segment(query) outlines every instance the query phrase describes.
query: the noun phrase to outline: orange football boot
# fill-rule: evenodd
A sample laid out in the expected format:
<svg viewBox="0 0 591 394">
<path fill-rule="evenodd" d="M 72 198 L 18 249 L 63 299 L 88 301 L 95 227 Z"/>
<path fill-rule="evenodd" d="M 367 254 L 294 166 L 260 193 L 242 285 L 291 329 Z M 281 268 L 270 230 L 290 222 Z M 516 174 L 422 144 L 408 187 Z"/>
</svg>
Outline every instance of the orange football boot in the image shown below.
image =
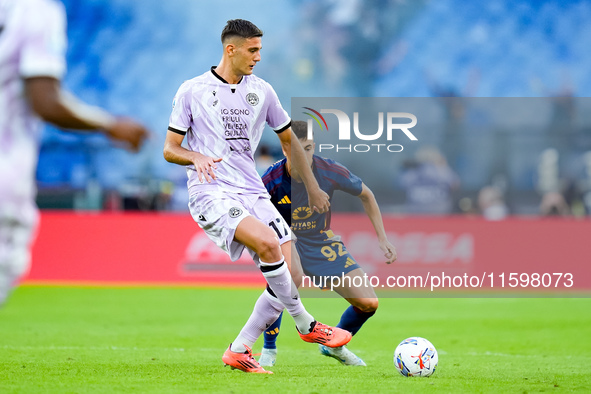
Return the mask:
<svg viewBox="0 0 591 394">
<path fill-rule="evenodd" d="M 300 336 L 304 341 L 312 343 L 317 343 L 331 348 L 343 346 L 351 340 L 352 334 L 347 331 L 337 327 L 331 327 L 316 321 L 313 330 L 308 334 L 303 334 L 299 333 Z"/>
<path fill-rule="evenodd" d="M 252 373 L 273 374 L 273 372 L 263 369 L 253 356 L 251 349 L 247 346 L 245 346 L 247 351 L 243 353 L 239 353 L 231 351 L 231 344 L 223 355 L 222 360 L 225 365 L 229 365 L 233 369 L 238 369 L 248 373 Z"/>
</svg>

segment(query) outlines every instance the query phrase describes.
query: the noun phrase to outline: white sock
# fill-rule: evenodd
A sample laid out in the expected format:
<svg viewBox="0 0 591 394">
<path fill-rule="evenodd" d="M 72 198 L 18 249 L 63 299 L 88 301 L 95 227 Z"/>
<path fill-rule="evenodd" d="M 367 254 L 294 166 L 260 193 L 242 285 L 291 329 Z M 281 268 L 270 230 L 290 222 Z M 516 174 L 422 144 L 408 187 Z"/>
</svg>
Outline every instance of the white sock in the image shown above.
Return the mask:
<svg viewBox="0 0 591 394">
<path fill-rule="evenodd" d="M 304 312 L 296 316 L 292 316 L 299 332 L 303 334 L 308 334 L 310 331 L 311 324 L 316 321 L 312 315 L 310 315 L 304 308 Z M 265 294 L 271 303 L 275 308 L 281 308 L 283 311 L 283 305 L 276 297 L 272 295 L 267 291 L 265 291 Z"/>
<path fill-rule="evenodd" d="M 231 343 L 230 349 L 232 352 L 241 353 L 245 353 L 246 351 L 246 346 L 250 347 L 251 349 L 254 344 L 254 342 L 249 342 L 249 340 L 245 337 L 240 334 L 239 334 L 235 340 Z"/>
<path fill-rule="evenodd" d="M 307 334 L 311 332 L 312 324 L 315 320 L 314 317 L 304 310 L 305 311 L 301 314 L 297 316 L 292 316 L 295 322 L 296 326 L 301 334 Z"/>
<path fill-rule="evenodd" d="M 306 334 L 310 332 L 310 326 L 316 320 L 306 310 L 301 301 L 298 290 L 293 281 L 287 266 L 283 260 L 273 263 L 265 263 L 261 261 L 261 269 L 266 280 L 269 286 L 277 298 L 283 305 L 288 312 L 294 319 L 297 328 L 302 334 Z"/>
<path fill-rule="evenodd" d="M 237 337 L 231 344 L 230 350 L 234 352 L 242 353 L 246 351 L 246 347 L 247 345 L 250 349 L 266 328 L 270 326 L 279 316 L 283 309 L 283 305 L 280 303 L 273 303 L 268 292 L 265 290 L 258 299 L 254 307 L 253 312 Z"/>
</svg>

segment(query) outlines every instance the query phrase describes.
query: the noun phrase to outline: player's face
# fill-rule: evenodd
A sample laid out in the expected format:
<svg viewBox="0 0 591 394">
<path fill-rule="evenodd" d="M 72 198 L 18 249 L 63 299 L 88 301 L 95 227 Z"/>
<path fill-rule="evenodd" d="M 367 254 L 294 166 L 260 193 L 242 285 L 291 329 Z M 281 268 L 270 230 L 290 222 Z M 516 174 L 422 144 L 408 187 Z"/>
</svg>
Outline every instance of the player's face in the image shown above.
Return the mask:
<svg viewBox="0 0 591 394">
<path fill-rule="evenodd" d="M 261 60 L 260 52 L 262 48 L 261 37 L 251 37 L 253 38 L 242 39 L 241 42 L 236 45 L 232 56 L 233 68 L 237 75 L 249 75 L 253 73 L 253 70 L 257 62 Z"/>
<path fill-rule="evenodd" d="M 312 165 L 314 152 L 315 152 L 315 144 L 313 140 L 311 139 L 301 139 L 299 140 L 304 150 L 307 159 L 310 164 Z"/>
</svg>

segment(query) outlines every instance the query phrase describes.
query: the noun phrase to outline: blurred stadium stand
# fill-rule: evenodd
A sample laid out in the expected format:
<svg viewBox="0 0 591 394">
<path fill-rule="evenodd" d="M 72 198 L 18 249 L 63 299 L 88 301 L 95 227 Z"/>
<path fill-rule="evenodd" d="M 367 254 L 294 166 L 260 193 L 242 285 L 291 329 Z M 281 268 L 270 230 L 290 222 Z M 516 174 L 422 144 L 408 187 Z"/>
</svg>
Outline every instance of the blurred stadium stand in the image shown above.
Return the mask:
<svg viewBox="0 0 591 394">
<path fill-rule="evenodd" d="M 38 202 L 42 208 L 119 209 L 185 209 L 184 169 L 164 162 L 161 152 L 172 99 L 181 82 L 202 73 L 220 59 L 219 33 L 228 18 L 250 19 L 265 30 L 263 58 L 255 73 L 271 82 L 288 112 L 292 96 L 475 97 L 555 97 L 554 111 L 556 124 L 574 119 L 567 131 L 554 133 L 531 130 L 491 130 L 476 135 L 468 131 L 454 130 L 459 145 L 439 146 L 462 182 L 457 197 L 475 200 L 479 190 L 492 183 L 503 189 L 511 214 L 537 214 L 541 197 L 540 178 L 552 178 L 550 188 L 559 189 L 578 203 L 591 208 L 591 130 L 588 111 L 578 109 L 573 97 L 586 97 L 591 93 L 591 53 L 586 46 L 591 40 L 591 4 L 585 1 L 499 0 L 468 2 L 457 0 L 379 0 L 370 2 L 332 0 L 271 2 L 262 0 L 221 2 L 93 0 L 64 0 L 68 14 L 69 69 L 64 85 L 89 103 L 99 104 L 114 112 L 136 116 L 156 133 L 152 141 L 136 157 L 121 150 L 108 149 L 107 139 L 97 135 L 69 135 L 48 127 L 43 138 L 37 176 L 40 190 Z M 403 213 L 404 192 L 395 180 L 412 153 L 393 159 L 390 175 L 393 181 L 376 186 L 377 192 L 394 200 L 386 210 Z M 281 155 L 273 133 L 267 133 L 262 142 L 270 146 L 273 153 Z M 436 144 L 450 137 L 442 127 L 428 137 Z M 360 209 L 345 199 L 342 208 Z M 107 203 L 113 195 L 121 197 L 118 202 Z M 557 155 L 545 155 L 552 148 Z M 584 206 L 578 212 L 589 212 Z"/>
</svg>

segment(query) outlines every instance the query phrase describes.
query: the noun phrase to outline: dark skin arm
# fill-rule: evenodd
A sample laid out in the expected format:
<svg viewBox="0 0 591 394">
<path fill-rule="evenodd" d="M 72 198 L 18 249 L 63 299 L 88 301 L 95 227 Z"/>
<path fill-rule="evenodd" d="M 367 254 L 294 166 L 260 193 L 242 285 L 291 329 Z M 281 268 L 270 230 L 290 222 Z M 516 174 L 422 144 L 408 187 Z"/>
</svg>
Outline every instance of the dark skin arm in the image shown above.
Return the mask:
<svg viewBox="0 0 591 394">
<path fill-rule="evenodd" d="M 24 79 L 25 94 L 34 112 L 44 120 L 61 128 L 83 130 L 103 130 L 107 136 L 114 140 L 124 142 L 131 150 L 138 151 L 144 141 L 150 133 L 141 125 L 131 119 L 117 118 L 98 108 L 89 106 L 81 102 L 61 89 L 60 81 L 51 77 L 36 77 Z"/>
</svg>

